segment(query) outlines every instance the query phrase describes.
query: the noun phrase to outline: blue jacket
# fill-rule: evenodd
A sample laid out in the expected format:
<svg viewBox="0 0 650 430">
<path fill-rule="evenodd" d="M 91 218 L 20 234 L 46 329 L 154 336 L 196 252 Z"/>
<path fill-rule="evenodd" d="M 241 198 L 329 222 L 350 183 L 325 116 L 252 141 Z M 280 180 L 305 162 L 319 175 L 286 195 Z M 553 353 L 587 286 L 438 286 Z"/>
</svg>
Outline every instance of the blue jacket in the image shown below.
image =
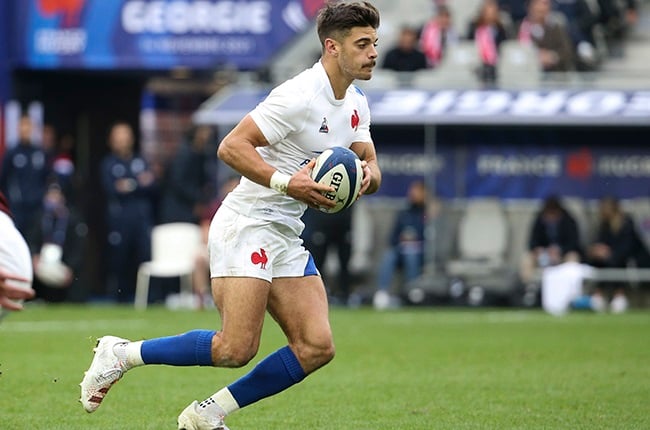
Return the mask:
<svg viewBox="0 0 650 430">
<path fill-rule="evenodd" d="M 394 247 L 399 247 L 401 252 L 410 253 L 422 253 L 423 251 L 425 229 L 426 217 L 424 206 L 412 205 L 398 213 L 393 229 L 390 240 L 390 245 Z"/>
<path fill-rule="evenodd" d="M 0 171 L 0 190 L 4 193 L 11 205 L 28 205 L 40 206 L 46 189 L 46 184 L 50 171 L 46 161 L 46 156 L 43 150 L 30 144 L 20 143 L 5 153 Z"/>
<path fill-rule="evenodd" d="M 138 175 L 149 170 L 147 162 L 139 156 L 134 156 L 129 159 L 123 159 L 111 154 L 102 160 L 101 167 L 101 180 L 108 201 L 109 217 L 143 217 L 142 221 L 152 222 L 153 213 L 153 199 L 156 188 L 155 182 L 145 186 L 141 185 L 138 180 Z M 127 191 L 119 191 L 116 187 L 116 182 L 120 179 L 131 179 L 132 188 Z"/>
</svg>

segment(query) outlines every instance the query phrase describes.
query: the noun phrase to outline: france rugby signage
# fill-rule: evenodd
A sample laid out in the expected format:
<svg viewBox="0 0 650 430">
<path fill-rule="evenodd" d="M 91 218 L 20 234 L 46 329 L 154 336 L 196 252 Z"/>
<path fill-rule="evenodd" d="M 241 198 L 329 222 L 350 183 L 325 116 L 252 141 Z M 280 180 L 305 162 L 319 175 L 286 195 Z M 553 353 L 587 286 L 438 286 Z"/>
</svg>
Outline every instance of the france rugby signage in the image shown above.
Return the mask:
<svg viewBox="0 0 650 430">
<path fill-rule="evenodd" d="M 650 91 L 611 91 L 595 90 L 575 91 L 565 90 L 515 91 L 495 90 L 491 91 L 471 90 L 458 91 L 454 90 L 431 91 L 421 90 L 402 90 L 386 91 L 368 90 L 366 94 L 369 102 L 373 124 L 417 125 L 422 124 L 444 125 L 459 124 L 513 125 L 517 124 L 530 125 L 650 125 Z M 195 117 L 196 122 L 227 125 L 236 123 L 269 93 L 267 89 L 239 89 L 218 95 L 204 104 Z"/>
<path fill-rule="evenodd" d="M 24 0 L 16 3 L 15 37 L 18 63 L 35 68 L 167 68 L 177 66 L 200 68 L 211 68 L 226 64 L 242 69 L 252 69 L 262 65 L 297 33 L 304 29 L 322 4 L 321 0 L 74 0 Z"/>
<path fill-rule="evenodd" d="M 380 122 L 402 124 L 435 122 L 449 124 L 471 123 L 476 124 L 511 124 L 515 123 L 556 125 L 561 124 L 577 125 L 588 123 L 617 125 L 623 123 L 649 124 L 650 119 L 650 91 L 636 91 L 632 92 L 592 90 L 584 91 L 553 90 L 545 91 L 523 91 L 517 92 L 500 90 L 486 91 L 472 90 L 464 91 L 446 90 L 434 92 L 415 90 L 404 91 L 370 92 L 371 110 L 374 119 L 382 118 Z"/>
</svg>

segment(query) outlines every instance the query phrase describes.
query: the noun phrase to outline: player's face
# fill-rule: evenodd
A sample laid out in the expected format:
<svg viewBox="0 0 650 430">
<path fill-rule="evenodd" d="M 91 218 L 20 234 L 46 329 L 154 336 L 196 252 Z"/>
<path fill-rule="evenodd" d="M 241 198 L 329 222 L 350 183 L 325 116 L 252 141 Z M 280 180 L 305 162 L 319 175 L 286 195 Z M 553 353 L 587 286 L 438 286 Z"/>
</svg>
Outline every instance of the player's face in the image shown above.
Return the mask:
<svg viewBox="0 0 650 430">
<path fill-rule="evenodd" d="M 351 79 L 369 80 L 372 76 L 372 71 L 376 64 L 377 54 L 376 46 L 377 40 L 377 34 L 376 29 L 369 27 L 353 27 L 340 44 L 340 53 L 338 60 L 341 71 Z"/>
</svg>

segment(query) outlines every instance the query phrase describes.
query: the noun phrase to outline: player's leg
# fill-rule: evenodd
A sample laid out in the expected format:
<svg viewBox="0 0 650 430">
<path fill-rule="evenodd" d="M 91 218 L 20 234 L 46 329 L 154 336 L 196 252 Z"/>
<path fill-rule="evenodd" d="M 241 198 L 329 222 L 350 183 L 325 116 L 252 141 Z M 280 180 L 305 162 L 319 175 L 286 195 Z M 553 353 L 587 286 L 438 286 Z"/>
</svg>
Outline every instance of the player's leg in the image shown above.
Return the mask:
<svg viewBox="0 0 650 430">
<path fill-rule="evenodd" d="M 322 280 L 319 276 L 307 276 L 302 278 L 279 278 L 274 281 L 270 293 L 268 307 L 269 312 L 278 323 L 287 337 L 288 347 L 300 365 L 306 376 L 326 364 L 333 359 L 335 350 L 329 319 L 329 313 L 326 293 Z"/>
<path fill-rule="evenodd" d="M 257 264 L 251 260 L 251 250 L 237 245 L 248 240 L 252 230 L 255 234 L 258 221 L 241 217 L 233 211 L 219 211 L 213 220 L 209 240 L 213 289 L 214 297 L 222 317 L 222 331 L 218 333 L 211 330 L 194 330 L 181 335 L 133 342 L 110 336 L 100 339 L 93 361 L 81 384 L 82 404 L 89 413 L 98 407 L 113 383 L 117 382 L 128 369 L 145 364 L 165 364 L 179 366 L 189 366 L 193 365 L 238 367 L 246 364 L 256 353 L 265 313 L 271 278 L 270 272 L 261 268 L 267 263 L 271 266 L 273 262 L 272 257 Z M 255 236 L 255 243 L 266 246 L 268 238 Z M 223 277 L 234 271 L 241 272 L 239 277 Z"/>
<path fill-rule="evenodd" d="M 212 360 L 215 366 L 226 367 L 239 367 L 248 363 L 257 353 L 270 286 L 269 282 L 254 278 L 212 278 L 212 285 L 213 296 L 221 317 L 222 330 L 214 335 L 212 346 Z M 201 402 L 194 401 L 182 411 L 178 418 L 178 428 L 186 430 L 219 429 L 227 429 L 222 420 L 228 413 L 238 409 L 239 405 L 228 388 L 224 388 Z"/>
<path fill-rule="evenodd" d="M 143 365 L 160 364 L 179 366 L 202 366 L 239 367 L 244 365 L 256 354 L 264 318 L 268 292 L 271 285 L 266 281 L 250 278 L 215 278 L 212 285 L 218 285 L 215 289 L 215 299 L 221 315 L 222 330 L 218 332 L 211 330 L 194 330 L 178 335 L 133 342 L 112 336 L 105 336 L 99 340 L 93 361 L 81 384 L 82 390 L 81 402 L 88 412 L 92 412 L 98 408 L 111 386 L 121 378 L 125 372 L 132 368 Z"/>
<path fill-rule="evenodd" d="M 321 279 L 318 275 L 298 278 L 276 278 L 273 283 L 269 297 L 268 310 L 286 334 L 289 344 L 266 357 L 250 372 L 226 388 L 236 403 L 225 406 L 226 413 L 242 408 L 264 398 L 278 393 L 303 380 L 305 376 L 330 361 L 334 355 L 334 349 L 328 317 L 327 296 Z"/>
<path fill-rule="evenodd" d="M 327 297 L 324 286 L 311 256 L 301 245 L 301 240 L 283 230 L 279 225 L 273 229 L 277 246 L 270 248 L 269 255 L 275 257 L 272 261 L 272 269 L 275 276 L 269 292 L 268 310 L 285 332 L 290 343 L 266 357 L 249 373 L 216 393 L 201 404 L 206 405 L 217 404 L 219 408 L 208 406 L 204 412 L 211 415 L 215 413 L 226 415 L 266 397 L 276 394 L 301 381 L 309 373 L 331 360 L 334 351 L 328 317 Z"/>
<path fill-rule="evenodd" d="M 334 350 L 328 316 L 327 298 L 321 278 L 316 275 L 297 278 L 276 278 L 273 282 L 269 298 L 268 309 L 286 334 L 289 344 L 266 357 L 247 374 L 200 403 L 195 402 L 186 408 L 179 417 L 179 429 L 212 428 L 195 424 L 198 422 L 222 423 L 225 416 L 239 409 L 280 392 L 303 380 L 305 376 L 327 363 L 333 358 Z"/>
</svg>

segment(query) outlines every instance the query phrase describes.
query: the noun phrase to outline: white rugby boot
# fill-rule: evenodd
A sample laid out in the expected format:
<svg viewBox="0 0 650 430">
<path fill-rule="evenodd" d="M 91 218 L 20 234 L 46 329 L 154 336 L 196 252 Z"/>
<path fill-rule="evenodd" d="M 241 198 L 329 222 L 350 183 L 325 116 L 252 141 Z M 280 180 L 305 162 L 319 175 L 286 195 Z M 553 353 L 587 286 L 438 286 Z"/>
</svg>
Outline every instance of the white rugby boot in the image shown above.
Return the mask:
<svg viewBox="0 0 650 430">
<path fill-rule="evenodd" d="M 199 407 L 198 401 L 193 401 L 189 406 L 184 409 L 178 418 L 178 430 L 229 430 L 223 421 L 224 415 L 209 416 L 203 413 L 204 409 Z"/>
<path fill-rule="evenodd" d="M 128 369 L 126 363 L 126 358 L 118 357 L 114 351 L 115 345 L 128 342 L 129 340 L 111 336 L 105 336 L 97 340 L 97 345 L 94 349 L 94 356 L 89 368 L 85 373 L 83 380 L 80 384 L 81 390 L 81 396 L 80 400 L 85 410 L 89 413 L 94 412 L 100 405 L 112 385 L 118 381 Z"/>
</svg>

